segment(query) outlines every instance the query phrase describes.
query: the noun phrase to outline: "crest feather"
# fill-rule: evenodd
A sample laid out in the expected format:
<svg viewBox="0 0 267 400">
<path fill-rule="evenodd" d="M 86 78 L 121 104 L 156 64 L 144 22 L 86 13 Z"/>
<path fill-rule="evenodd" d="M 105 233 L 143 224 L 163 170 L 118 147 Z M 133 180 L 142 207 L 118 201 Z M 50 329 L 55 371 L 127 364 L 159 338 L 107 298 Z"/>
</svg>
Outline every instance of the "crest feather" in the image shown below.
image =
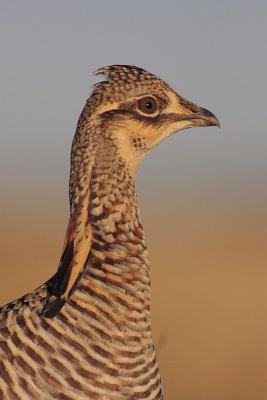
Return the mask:
<svg viewBox="0 0 267 400">
<path fill-rule="evenodd" d="M 154 76 L 143 69 L 142 68 L 131 65 L 109 65 L 111 66 L 106 66 L 99 68 L 95 71 L 94 70 L 94 75 L 103 75 L 112 80 L 123 79 L 129 78 L 130 75 L 135 76 L 145 75 L 148 77 L 149 75 Z"/>
</svg>

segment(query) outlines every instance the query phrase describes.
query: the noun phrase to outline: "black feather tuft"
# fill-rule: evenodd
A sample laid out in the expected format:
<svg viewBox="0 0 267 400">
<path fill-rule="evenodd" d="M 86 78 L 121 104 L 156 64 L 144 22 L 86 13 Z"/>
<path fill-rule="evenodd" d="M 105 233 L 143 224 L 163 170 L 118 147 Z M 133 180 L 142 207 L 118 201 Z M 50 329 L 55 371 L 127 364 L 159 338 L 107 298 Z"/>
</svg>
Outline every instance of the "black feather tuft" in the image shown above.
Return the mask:
<svg viewBox="0 0 267 400">
<path fill-rule="evenodd" d="M 44 306 L 42 314 L 45 318 L 54 318 L 60 311 L 64 305 L 66 301 L 65 299 L 59 297 Z"/>
</svg>

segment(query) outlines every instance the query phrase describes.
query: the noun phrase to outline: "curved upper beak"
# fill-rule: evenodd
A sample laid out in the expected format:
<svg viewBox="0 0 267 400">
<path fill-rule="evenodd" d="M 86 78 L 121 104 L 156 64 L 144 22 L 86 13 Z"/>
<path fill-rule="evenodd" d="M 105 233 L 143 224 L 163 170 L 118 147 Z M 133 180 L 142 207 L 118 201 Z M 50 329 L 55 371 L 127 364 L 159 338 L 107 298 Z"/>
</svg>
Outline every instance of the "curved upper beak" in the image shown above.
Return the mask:
<svg viewBox="0 0 267 400">
<path fill-rule="evenodd" d="M 220 128 L 220 124 L 216 116 L 212 113 L 206 109 L 202 108 L 201 107 L 200 111 L 187 117 L 187 119 L 193 120 L 194 126 L 216 126 Z"/>
</svg>

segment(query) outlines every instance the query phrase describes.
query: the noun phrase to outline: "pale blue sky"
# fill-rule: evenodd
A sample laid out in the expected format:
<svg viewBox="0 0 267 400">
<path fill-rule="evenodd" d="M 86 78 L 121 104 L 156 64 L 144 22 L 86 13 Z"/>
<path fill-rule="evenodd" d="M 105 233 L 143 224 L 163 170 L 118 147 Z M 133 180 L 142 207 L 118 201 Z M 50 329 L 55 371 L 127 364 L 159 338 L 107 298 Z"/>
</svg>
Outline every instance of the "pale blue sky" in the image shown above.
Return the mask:
<svg viewBox="0 0 267 400">
<path fill-rule="evenodd" d="M 100 1 L 25 1 L 0 1 L 0 50 L 1 62 L 0 85 L 1 89 L 0 102 L 1 129 L 0 138 L 0 159 L 2 196 L 1 203 L 8 204 L 21 193 L 27 198 L 27 188 L 34 199 L 33 187 L 38 199 L 38 193 L 67 193 L 70 146 L 78 116 L 95 80 L 91 74 L 97 67 L 114 63 L 129 63 L 143 67 L 160 76 L 187 98 L 214 112 L 221 121 L 222 129 L 210 128 L 187 131 L 170 139 L 151 154 L 144 164 L 139 175 L 139 186 L 151 187 L 151 193 L 156 194 L 160 175 L 165 186 L 168 178 L 176 180 L 175 189 L 183 191 L 189 186 L 201 192 L 203 184 L 218 196 L 228 196 L 227 202 L 234 201 L 237 197 L 253 203 L 254 197 L 264 204 L 267 196 L 267 136 L 266 132 L 267 68 L 267 1 L 239 1 L 235 0 L 215 1 Z M 235 192 L 231 198 L 230 186 Z"/>
</svg>

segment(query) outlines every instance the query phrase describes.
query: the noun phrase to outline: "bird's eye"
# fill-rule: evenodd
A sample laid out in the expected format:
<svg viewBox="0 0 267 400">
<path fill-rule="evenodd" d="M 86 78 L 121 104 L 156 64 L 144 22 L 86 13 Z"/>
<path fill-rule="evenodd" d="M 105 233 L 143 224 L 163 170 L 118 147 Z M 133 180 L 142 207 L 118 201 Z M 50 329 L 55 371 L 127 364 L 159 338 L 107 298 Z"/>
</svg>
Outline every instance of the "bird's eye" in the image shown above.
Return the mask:
<svg viewBox="0 0 267 400">
<path fill-rule="evenodd" d="M 141 112 L 147 114 L 154 114 L 158 109 L 158 104 L 155 98 L 151 97 L 144 97 L 138 101 L 138 107 Z"/>
</svg>

